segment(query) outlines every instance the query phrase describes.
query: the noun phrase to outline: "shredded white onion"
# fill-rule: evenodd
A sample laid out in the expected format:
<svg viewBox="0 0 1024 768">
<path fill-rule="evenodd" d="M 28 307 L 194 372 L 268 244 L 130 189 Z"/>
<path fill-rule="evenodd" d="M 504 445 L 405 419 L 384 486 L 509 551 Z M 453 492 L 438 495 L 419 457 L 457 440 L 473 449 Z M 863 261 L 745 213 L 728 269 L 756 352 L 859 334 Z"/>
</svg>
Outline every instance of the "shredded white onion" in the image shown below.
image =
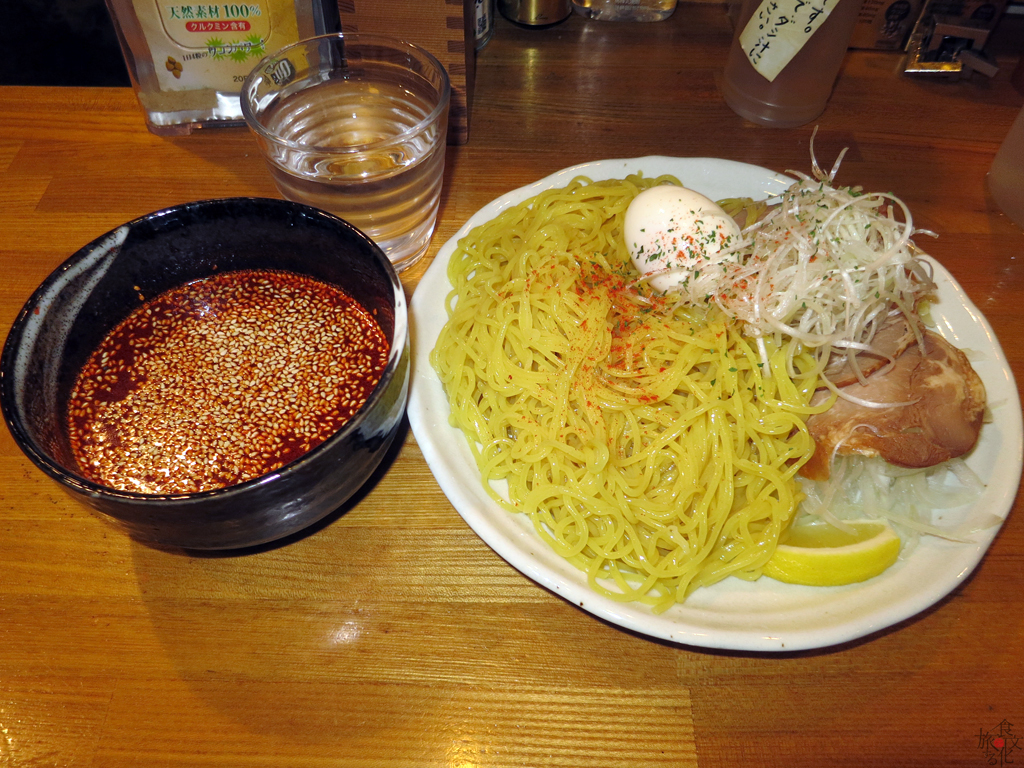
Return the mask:
<svg viewBox="0 0 1024 768">
<path fill-rule="evenodd" d="M 927 534 L 955 541 L 968 541 L 973 533 L 999 523 L 995 517 L 979 519 L 975 516 L 960 523 L 945 525 L 935 523 L 935 514 L 973 503 L 984 489 L 983 482 L 962 459 L 953 459 L 936 466 L 923 469 L 905 469 L 894 466 L 877 457 L 847 456 L 835 458 L 829 480 L 818 482 L 801 479 L 806 497 L 799 507 L 798 514 L 824 520 L 843 531 L 848 529 L 845 521 L 866 518 L 886 520 L 897 529 L 905 541 Z"/>
<path fill-rule="evenodd" d="M 759 338 L 774 334 L 791 337 L 814 350 L 822 371 L 834 350 L 841 354 L 869 351 L 876 331 L 894 314 L 903 313 L 913 318 L 919 299 L 934 288 L 930 270 L 912 239 L 915 234 L 934 234 L 914 227 L 910 210 L 898 197 L 887 193 L 862 193 L 859 188 L 832 186 L 843 153 L 827 175 L 814 158 L 812 137 L 812 176 L 789 170 L 797 179 L 762 218 L 742 231 L 742 240 L 729 250 L 732 255 L 677 286 L 681 301 L 698 304 L 714 303 L 728 315 L 744 323 L 749 335 Z"/>
</svg>

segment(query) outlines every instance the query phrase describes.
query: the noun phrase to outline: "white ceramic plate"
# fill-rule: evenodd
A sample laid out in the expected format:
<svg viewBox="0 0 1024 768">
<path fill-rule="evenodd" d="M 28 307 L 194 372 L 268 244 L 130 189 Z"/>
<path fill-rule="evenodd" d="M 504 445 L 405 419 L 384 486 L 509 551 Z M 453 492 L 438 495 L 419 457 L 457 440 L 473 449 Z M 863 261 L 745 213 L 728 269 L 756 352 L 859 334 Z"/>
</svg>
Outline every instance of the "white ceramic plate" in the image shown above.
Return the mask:
<svg viewBox="0 0 1024 768">
<path fill-rule="evenodd" d="M 942 599 L 974 570 L 998 531 L 999 522 L 974 535 L 973 543 L 963 544 L 927 537 L 888 571 L 867 582 L 843 587 L 817 588 L 788 585 L 764 578 L 752 583 L 732 578 L 694 593 L 686 602 L 657 615 L 643 605 L 612 601 L 589 590 L 585 575 L 556 554 L 536 535 L 529 517 L 506 512 L 486 495 L 464 433 L 448 425 L 449 404 L 428 358 L 446 318 L 444 303 L 451 287 L 445 270 L 459 238 L 505 209 L 549 188 L 562 186 L 581 173 L 593 179 L 618 178 L 639 170 L 649 177 L 668 172 L 712 199 L 740 196 L 771 197 L 789 184 L 786 178 L 763 168 L 719 159 L 646 157 L 593 162 L 566 169 L 499 198 L 476 213 L 442 249 L 424 276 L 411 302 L 414 352 L 413 380 L 408 411 L 413 433 L 439 485 L 462 517 L 487 544 L 523 574 L 591 613 L 613 623 L 649 636 L 698 647 L 764 651 L 787 651 L 823 647 L 859 638 L 911 617 Z M 1004 520 L 1013 503 L 1022 468 L 1022 428 L 1020 404 L 1012 372 L 988 322 L 946 270 L 935 263 L 939 301 L 932 314 L 942 334 L 958 346 L 972 350 L 972 362 L 985 383 L 994 419 L 984 426 L 980 441 L 967 462 L 988 484 L 981 498 L 973 505 L 944 513 L 941 523 L 979 522 L 991 515 Z"/>
</svg>

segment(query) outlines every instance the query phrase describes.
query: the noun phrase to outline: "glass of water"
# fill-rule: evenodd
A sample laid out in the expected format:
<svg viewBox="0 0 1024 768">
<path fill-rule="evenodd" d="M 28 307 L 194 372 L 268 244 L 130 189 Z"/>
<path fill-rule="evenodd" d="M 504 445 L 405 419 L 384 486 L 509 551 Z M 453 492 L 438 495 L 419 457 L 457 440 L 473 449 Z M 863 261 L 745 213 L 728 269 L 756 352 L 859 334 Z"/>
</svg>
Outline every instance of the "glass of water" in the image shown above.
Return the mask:
<svg viewBox="0 0 1024 768">
<path fill-rule="evenodd" d="M 258 143 L 279 191 L 285 198 L 317 207 L 344 218 L 374 240 L 387 254 L 398 271 L 411 266 L 426 253 L 434 229 L 442 185 L 451 85 L 444 67 L 432 54 L 417 46 L 383 36 L 340 33 L 316 37 L 293 44 L 263 59 L 246 79 L 240 95 L 243 114 Z"/>
</svg>

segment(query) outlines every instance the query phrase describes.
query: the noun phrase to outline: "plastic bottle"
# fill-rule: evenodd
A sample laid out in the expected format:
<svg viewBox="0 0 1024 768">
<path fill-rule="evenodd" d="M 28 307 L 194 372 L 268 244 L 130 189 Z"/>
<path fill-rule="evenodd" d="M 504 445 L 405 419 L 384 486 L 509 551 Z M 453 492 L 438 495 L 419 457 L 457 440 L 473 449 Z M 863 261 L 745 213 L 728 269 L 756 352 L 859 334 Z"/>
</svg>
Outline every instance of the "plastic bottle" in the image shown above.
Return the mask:
<svg viewBox="0 0 1024 768">
<path fill-rule="evenodd" d="M 1018 114 L 993 161 L 987 179 L 988 186 L 993 198 L 1003 212 L 1020 226 L 1024 227 L 1024 108 Z"/>
<path fill-rule="evenodd" d="M 763 125 L 777 127 L 793 127 L 811 122 L 824 111 L 843 61 L 856 23 L 862 0 L 831 0 L 825 3 L 812 3 L 807 0 L 778 0 L 773 9 L 762 8 L 762 0 L 744 0 L 723 78 L 722 94 L 729 106 L 742 117 Z M 754 14 L 774 13 L 775 22 L 797 9 L 806 14 L 806 9 L 818 6 L 833 7 L 829 14 L 817 29 L 801 40 L 802 46 L 772 81 L 756 69 L 750 59 L 750 48 L 743 45 L 740 38 Z M 774 30 L 767 23 L 763 31 L 765 35 Z M 796 28 L 804 30 L 805 15 Z"/>
<path fill-rule="evenodd" d="M 246 3 L 165 5 L 147 0 L 105 0 L 124 55 L 129 74 L 149 130 L 158 135 L 186 135 L 198 128 L 210 126 L 243 125 L 239 96 L 242 81 L 263 56 L 300 39 L 333 30 L 337 25 L 337 7 L 327 0 L 250 0 Z"/>
<path fill-rule="evenodd" d="M 675 10 L 678 0 L 573 0 L 573 9 L 575 13 L 590 19 L 608 21 L 627 21 L 648 22 L 659 21 L 669 18 Z"/>
</svg>

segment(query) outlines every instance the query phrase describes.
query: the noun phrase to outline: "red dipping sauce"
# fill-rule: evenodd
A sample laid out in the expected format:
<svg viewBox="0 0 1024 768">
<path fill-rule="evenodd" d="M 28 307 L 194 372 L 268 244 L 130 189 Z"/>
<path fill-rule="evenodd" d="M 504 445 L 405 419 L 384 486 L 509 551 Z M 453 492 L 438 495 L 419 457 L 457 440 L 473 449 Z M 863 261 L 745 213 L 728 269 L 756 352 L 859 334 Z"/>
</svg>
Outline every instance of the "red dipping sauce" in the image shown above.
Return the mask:
<svg viewBox="0 0 1024 768">
<path fill-rule="evenodd" d="M 82 475 L 91 481 L 120 490 L 153 494 L 191 493 L 234 485 L 277 470 L 327 440 L 361 408 L 383 375 L 390 349 L 386 336 L 369 312 L 339 288 L 304 276 L 269 269 L 223 273 L 176 288 L 143 304 L 104 338 L 82 369 L 70 396 L 67 420 L 71 444 Z"/>
</svg>

